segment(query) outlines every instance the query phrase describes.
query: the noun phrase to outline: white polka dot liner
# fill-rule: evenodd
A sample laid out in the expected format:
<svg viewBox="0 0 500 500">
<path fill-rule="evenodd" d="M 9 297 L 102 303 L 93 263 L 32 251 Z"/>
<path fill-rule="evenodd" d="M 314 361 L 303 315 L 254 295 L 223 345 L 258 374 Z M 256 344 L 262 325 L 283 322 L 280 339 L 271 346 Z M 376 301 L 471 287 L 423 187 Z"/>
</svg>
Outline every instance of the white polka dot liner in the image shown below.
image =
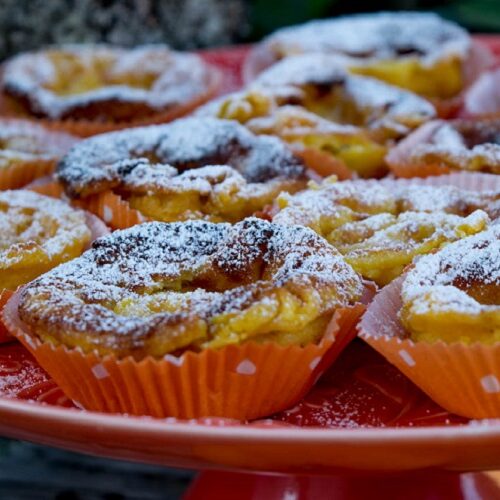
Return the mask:
<svg viewBox="0 0 500 500">
<path fill-rule="evenodd" d="M 4 310 L 4 321 L 9 331 L 28 347 L 39 363 L 53 378 L 69 398 L 88 410 L 135 415 L 146 415 L 159 418 L 174 417 L 184 419 L 207 417 L 222 417 L 246 420 L 261 418 L 293 406 L 311 387 L 322 371 L 335 360 L 342 350 L 356 335 L 355 326 L 364 309 L 360 304 L 336 312 L 320 344 L 281 346 L 273 342 L 249 342 L 238 345 L 231 345 L 218 349 L 206 349 L 199 352 L 187 351 L 180 356 L 168 355 L 160 359 L 149 357 L 137 361 L 130 357 L 119 359 L 111 355 L 101 356 L 95 352 L 85 354 L 79 349 L 71 349 L 42 342 L 26 333 L 17 313 L 20 293 L 15 294 Z"/>
<path fill-rule="evenodd" d="M 369 306 L 358 326 L 360 336 L 394 365 L 436 402 L 448 411 L 473 419 L 500 418 L 500 343 L 486 344 L 477 343 L 465 344 L 461 342 L 445 343 L 441 341 L 433 343 L 425 342 L 414 342 L 410 340 L 399 319 L 398 313 L 402 306 L 400 293 L 401 285 L 406 276 L 402 276 L 380 291 Z"/>
</svg>

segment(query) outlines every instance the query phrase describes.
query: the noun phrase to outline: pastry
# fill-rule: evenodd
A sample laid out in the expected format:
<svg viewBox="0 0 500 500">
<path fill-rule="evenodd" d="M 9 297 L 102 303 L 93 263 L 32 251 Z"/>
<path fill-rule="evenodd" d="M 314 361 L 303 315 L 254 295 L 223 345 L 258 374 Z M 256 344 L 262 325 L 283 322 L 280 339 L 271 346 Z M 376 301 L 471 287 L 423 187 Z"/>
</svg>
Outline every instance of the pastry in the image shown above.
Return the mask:
<svg viewBox="0 0 500 500">
<path fill-rule="evenodd" d="M 448 186 L 430 186 L 418 185 L 403 181 L 352 181 L 338 182 L 327 179 L 320 185 L 312 185 L 309 189 L 293 195 L 282 194 L 277 201 L 277 212 L 273 218 L 274 222 L 282 224 L 300 224 L 311 228 L 326 239 L 340 251 L 357 272 L 380 285 L 385 285 L 401 274 L 406 266 L 417 256 L 432 252 L 453 241 L 480 232 L 488 226 L 490 219 L 487 212 L 493 217 L 498 216 L 499 191 L 477 193 Z"/>
<path fill-rule="evenodd" d="M 309 177 L 303 162 L 290 151 L 279 139 L 272 137 L 256 136 L 235 122 L 208 118 L 186 118 L 167 125 L 133 129 L 98 136 L 79 143 L 60 162 L 57 175 L 70 197 L 85 200 L 111 192 L 118 194 L 131 208 L 140 212 L 143 217 L 167 222 L 190 219 L 203 219 L 217 222 L 224 221 L 235 222 L 264 208 L 282 191 L 294 192 L 304 187 Z M 113 226 L 113 216 L 108 220 Z"/>
</svg>

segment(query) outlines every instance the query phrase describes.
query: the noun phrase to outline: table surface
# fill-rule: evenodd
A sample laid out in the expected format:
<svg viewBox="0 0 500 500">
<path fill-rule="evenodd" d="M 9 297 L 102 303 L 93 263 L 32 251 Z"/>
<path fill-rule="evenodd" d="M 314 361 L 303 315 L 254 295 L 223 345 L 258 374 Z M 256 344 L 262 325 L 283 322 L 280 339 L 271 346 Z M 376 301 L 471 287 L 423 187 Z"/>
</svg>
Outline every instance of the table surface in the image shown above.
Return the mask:
<svg viewBox="0 0 500 500">
<path fill-rule="evenodd" d="M 195 474 L 191 471 L 171 469 L 155 466 L 106 459 L 69 452 L 16 440 L 0 439 L 0 498 L 11 500 L 136 500 L 179 500 Z"/>
</svg>

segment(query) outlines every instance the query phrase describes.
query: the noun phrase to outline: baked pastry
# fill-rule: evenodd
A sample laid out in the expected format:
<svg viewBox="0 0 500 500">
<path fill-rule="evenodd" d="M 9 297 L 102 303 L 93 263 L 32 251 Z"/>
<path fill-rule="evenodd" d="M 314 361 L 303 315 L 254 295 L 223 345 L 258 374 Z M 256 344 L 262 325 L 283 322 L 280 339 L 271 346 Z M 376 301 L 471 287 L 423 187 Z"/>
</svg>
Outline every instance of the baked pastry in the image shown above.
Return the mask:
<svg viewBox="0 0 500 500">
<path fill-rule="evenodd" d="M 351 178 L 355 174 L 365 177 L 375 176 L 386 171 L 385 161 L 386 147 L 372 138 L 358 126 L 335 123 L 307 110 L 301 106 L 286 104 L 287 100 L 291 103 L 294 92 L 273 95 L 268 89 L 254 88 L 247 91 L 243 91 L 225 96 L 203 106 L 197 112 L 197 116 L 211 116 L 219 118 L 235 120 L 245 125 L 249 130 L 260 135 L 274 135 L 288 143 L 296 154 L 302 158 L 308 166 L 322 176 L 335 174 L 342 180 Z"/>
<path fill-rule="evenodd" d="M 313 54 L 287 58 L 261 74 L 254 84 L 244 91 L 220 98 L 198 110 L 198 114 L 238 120 L 256 133 L 275 134 L 293 145 L 298 152 L 309 149 L 322 153 L 326 158 L 334 158 L 342 162 L 351 170 L 364 177 L 375 176 L 385 171 L 384 157 L 387 145 L 405 136 L 412 130 L 435 116 L 435 109 L 429 102 L 412 93 L 371 78 L 350 74 L 336 62 L 335 57 L 321 54 Z"/>
<path fill-rule="evenodd" d="M 281 224 L 299 224 L 309 227 L 325 238 L 343 254 L 346 260 L 358 273 L 380 285 L 385 285 L 401 274 L 406 266 L 417 256 L 432 252 L 451 242 L 484 230 L 489 223 L 488 211 L 493 217 L 498 215 L 499 191 L 479 193 L 457 189 L 451 186 L 428 186 L 412 184 L 405 181 L 353 181 L 337 182 L 327 179 L 320 185 L 311 185 L 310 189 L 293 195 L 281 194 L 277 201 L 278 210 L 272 221 Z"/>
<path fill-rule="evenodd" d="M 402 322 L 413 340 L 432 342 L 436 341 L 469 343 L 478 342 L 490 344 L 500 341 L 500 227 L 494 226 L 489 230 L 452 244 L 436 254 L 425 256 L 417 262 L 414 268 L 409 271 L 403 282 L 401 292 L 403 305 L 400 314 Z"/>
<path fill-rule="evenodd" d="M 0 225 L 2 236 L 0 248 L 0 276 L 1 288 L 14 290 L 20 285 L 28 282 L 52 268 L 81 254 L 91 239 L 91 232 L 83 212 L 72 208 L 60 200 L 50 198 L 25 190 L 0 192 Z"/>
<path fill-rule="evenodd" d="M 149 218 L 166 222 L 190 219 L 204 219 L 216 222 L 223 221 L 235 222 L 254 213 L 273 201 L 281 191 L 295 192 L 305 186 L 309 177 L 303 162 L 297 157 L 277 138 L 256 136 L 235 122 L 208 118 L 186 118 L 167 125 L 133 129 L 97 136 L 77 144 L 60 162 L 57 174 L 69 197 L 86 199 L 112 191 L 128 202 L 129 206 Z"/>
<path fill-rule="evenodd" d="M 49 131 L 42 127 L 24 120 L 6 119 L 0 119 L 0 189 L 8 189 L 22 187 L 38 177 L 50 174 L 54 170 L 57 160 L 67 152 L 69 148 L 77 142 L 76 138 L 68 134 Z"/>
<path fill-rule="evenodd" d="M 34 336 L 45 342 L 119 357 L 132 356 L 138 359 L 150 355 L 158 358 L 181 349 L 197 350 L 254 340 L 301 345 L 318 341 L 324 331 L 334 309 L 356 302 L 362 294 L 362 283 L 355 272 L 328 243 L 307 228 L 276 225 L 260 219 L 251 218 L 233 226 L 197 221 L 182 223 L 146 223 L 97 240 L 89 251 L 82 256 L 42 276 L 24 289 L 19 306 L 19 314 Z"/>
<path fill-rule="evenodd" d="M 441 406 L 451 412 L 473 419 L 500 418 L 500 225 L 493 224 L 487 230 L 452 243 L 435 253 L 422 257 L 402 276 L 380 291 L 368 307 L 359 325 L 359 335 Z"/>
<path fill-rule="evenodd" d="M 187 112 L 214 94 L 218 84 L 218 75 L 196 55 L 171 51 L 168 47 L 161 45 L 144 46 L 131 49 L 102 45 L 69 45 L 18 55 L 5 63 L 2 82 L 3 92 L 12 98 L 19 113 L 52 121 L 69 120 L 81 120 L 95 122 L 125 123 L 158 118 L 162 113 L 178 111 L 182 114 Z"/>
<path fill-rule="evenodd" d="M 246 63 L 246 74 L 249 79 L 266 67 L 286 57 L 302 54 L 322 53 L 337 56 L 351 71 L 377 78 L 432 98 L 450 98 L 459 93 L 467 83 L 480 61 L 489 62 L 488 54 L 476 47 L 467 32 L 455 24 L 431 13 L 407 12 L 381 12 L 315 21 L 279 30 L 264 40 L 251 54 Z"/>
<path fill-rule="evenodd" d="M 474 120 L 470 119 L 449 121 L 435 120 L 424 125 L 409 136 L 388 153 L 386 160 L 392 171 L 399 177 L 438 175 L 456 171 L 467 171 L 500 174 L 500 119 L 494 119 Z"/>
</svg>

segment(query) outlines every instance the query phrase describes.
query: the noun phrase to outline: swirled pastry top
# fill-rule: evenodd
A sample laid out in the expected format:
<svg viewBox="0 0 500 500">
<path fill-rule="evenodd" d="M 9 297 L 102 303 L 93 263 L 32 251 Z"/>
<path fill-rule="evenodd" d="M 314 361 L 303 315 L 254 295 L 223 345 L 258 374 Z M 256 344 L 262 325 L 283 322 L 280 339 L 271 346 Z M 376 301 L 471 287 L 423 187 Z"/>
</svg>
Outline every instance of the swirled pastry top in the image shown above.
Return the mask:
<svg viewBox="0 0 500 500">
<path fill-rule="evenodd" d="M 442 171 L 464 170 L 500 174 L 500 119 L 485 119 L 481 120 L 456 120 L 450 121 L 436 120 L 426 124 L 409 136 L 388 154 L 387 159 L 389 164 L 395 171 L 403 173 L 406 167 L 425 165 L 434 165 Z"/>
<path fill-rule="evenodd" d="M 0 192 L 0 231 L 2 235 L 0 242 L 0 288 L 13 290 L 21 284 L 25 283 L 62 262 L 66 261 L 81 254 L 85 246 L 89 243 L 91 234 L 82 211 L 76 210 L 59 200 L 39 195 L 30 191 L 18 190 Z"/>
<path fill-rule="evenodd" d="M 454 23 L 447 21 L 432 13 L 408 12 L 382 12 L 347 16 L 334 19 L 312 21 L 301 25 L 284 28 L 272 34 L 264 41 L 279 58 L 305 52 L 318 52 L 335 53 L 362 59 L 392 59 L 404 57 L 418 57 L 428 61 L 452 54 L 465 56 L 470 46 L 470 38 L 466 31 Z"/>
<path fill-rule="evenodd" d="M 78 258 L 42 276 L 24 289 L 19 307 L 20 316 L 34 335 L 45 341 L 121 357 L 131 355 L 139 359 L 147 355 L 160 356 L 179 349 L 197 349 L 244 342 L 251 339 L 298 343 L 317 340 L 335 308 L 356 302 L 363 289 L 360 279 L 335 249 L 309 229 L 298 226 L 280 226 L 257 218 L 250 218 L 233 226 L 197 221 L 178 223 L 146 223 L 96 240 L 91 249 Z"/>
<path fill-rule="evenodd" d="M 403 323 L 410 333 L 412 338 L 417 341 L 474 342 L 494 343 L 500 341 L 500 226 L 494 225 L 489 230 L 454 243 L 434 254 L 426 256 L 419 260 L 409 272 L 403 283 L 401 292 L 403 305 L 400 315 Z"/>
<path fill-rule="evenodd" d="M 138 191 L 167 188 L 175 182 L 187 181 L 196 176 L 196 169 L 212 165 L 227 165 L 249 182 L 260 183 L 277 179 L 298 180 L 306 178 L 306 170 L 303 164 L 282 141 L 273 137 L 255 135 L 236 122 L 209 118 L 185 118 L 166 125 L 137 128 L 95 136 L 76 145 L 61 161 L 58 168 L 58 176 L 70 196 L 85 196 L 109 189 L 119 188 Z"/>
<path fill-rule="evenodd" d="M 207 92 L 213 78 L 213 71 L 196 55 L 171 51 L 168 47 L 161 45 L 144 46 L 131 49 L 102 45 L 70 45 L 17 55 L 5 63 L 2 86 L 7 93 L 21 100 L 33 114 L 53 119 L 72 118 L 107 119 L 127 119 L 136 118 L 186 103 Z"/>
<path fill-rule="evenodd" d="M 500 192 L 478 193 L 461 190 L 450 186 L 427 186 L 411 184 L 407 181 L 358 181 L 332 182 L 326 179 L 321 186 L 316 186 L 292 196 L 284 194 L 279 197 L 278 206 L 282 209 L 273 218 L 274 222 L 282 224 L 300 224 L 311 228 L 340 250 L 347 260 L 360 274 L 381 284 L 386 284 L 400 274 L 415 256 L 428 253 L 450 242 L 485 229 L 490 221 L 486 212 L 497 215 Z"/>
</svg>

